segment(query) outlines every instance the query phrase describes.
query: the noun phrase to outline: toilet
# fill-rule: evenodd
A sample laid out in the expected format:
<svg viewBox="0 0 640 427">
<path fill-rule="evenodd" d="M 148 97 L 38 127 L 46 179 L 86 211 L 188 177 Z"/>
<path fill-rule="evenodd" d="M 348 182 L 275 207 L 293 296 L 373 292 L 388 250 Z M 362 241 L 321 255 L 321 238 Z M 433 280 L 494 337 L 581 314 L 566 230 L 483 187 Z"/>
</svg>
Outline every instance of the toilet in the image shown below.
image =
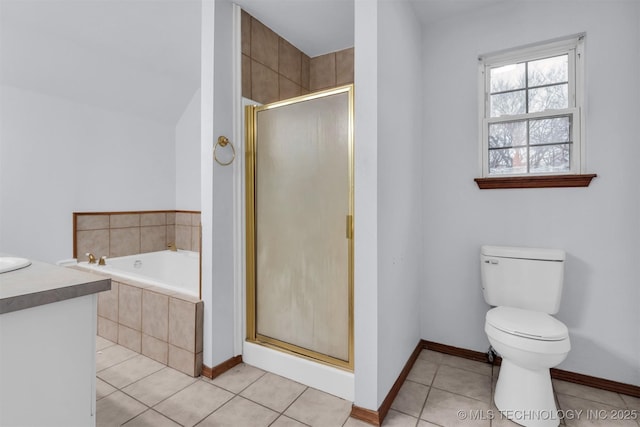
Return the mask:
<svg viewBox="0 0 640 427">
<path fill-rule="evenodd" d="M 567 326 L 550 315 L 558 313 L 563 285 L 565 252 L 557 249 L 527 248 L 498 246 L 482 246 L 480 255 L 482 291 L 485 301 L 493 307 L 486 314 L 485 329 L 488 339 L 495 352 L 503 358 L 494 395 L 494 403 L 503 416 L 526 427 L 557 427 L 560 421 L 554 397 L 549 370 L 562 362 L 570 350 L 570 341 Z"/>
</svg>

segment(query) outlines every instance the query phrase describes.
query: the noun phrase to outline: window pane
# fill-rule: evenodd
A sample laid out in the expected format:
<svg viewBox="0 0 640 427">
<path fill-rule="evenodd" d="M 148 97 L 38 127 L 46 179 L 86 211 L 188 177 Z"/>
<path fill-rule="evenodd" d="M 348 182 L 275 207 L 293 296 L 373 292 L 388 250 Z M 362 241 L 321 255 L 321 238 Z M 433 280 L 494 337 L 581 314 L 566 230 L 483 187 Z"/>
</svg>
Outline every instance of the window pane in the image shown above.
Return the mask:
<svg viewBox="0 0 640 427">
<path fill-rule="evenodd" d="M 530 172 L 534 173 L 555 172 L 566 172 L 570 170 L 570 144 L 562 144 L 558 145 L 531 147 L 530 152 Z"/>
<path fill-rule="evenodd" d="M 525 88 L 525 66 L 524 62 L 519 64 L 509 64 L 501 67 L 493 68 L 490 71 L 491 93 L 500 92 L 510 90 Z"/>
<path fill-rule="evenodd" d="M 519 148 L 517 149 L 510 148 L 506 149 L 489 150 L 489 175 L 512 174 L 518 174 L 527 173 L 527 148 Z"/>
<path fill-rule="evenodd" d="M 554 57 L 528 62 L 528 86 L 530 87 L 557 83 L 566 82 L 568 81 L 568 54 Z"/>
<path fill-rule="evenodd" d="M 506 115 L 522 114 L 526 112 L 525 108 L 526 104 L 525 94 L 525 90 L 511 92 L 495 95 L 491 95 L 490 100 L 491 106 L 490 104 L 491 117 L 498 117 Z"/>
<path fill-rule="evenodd" d="M 529 113 L 555 109 L 563 109 L 568 108 L 568 84 L 562 84 L 558 85 L 531 89 L 529 91 L 529 106 L 528 111 Z"/>
<path fill-rule="evenodd" d="M 534 145 L 563 142 L 570 142 L 570 119 L 569 115 L 564 117 L 560 117 L 548 119 L 531 120 L 529 132 L 530 144 Z"/>
<path fill-rule="evenodd" d="M 495 148 L 517 146 L 526 145 L 526 121 L 519 121 L 515 122 L 512 122 L 489 124 L 489 148 Z"/>
</svg>

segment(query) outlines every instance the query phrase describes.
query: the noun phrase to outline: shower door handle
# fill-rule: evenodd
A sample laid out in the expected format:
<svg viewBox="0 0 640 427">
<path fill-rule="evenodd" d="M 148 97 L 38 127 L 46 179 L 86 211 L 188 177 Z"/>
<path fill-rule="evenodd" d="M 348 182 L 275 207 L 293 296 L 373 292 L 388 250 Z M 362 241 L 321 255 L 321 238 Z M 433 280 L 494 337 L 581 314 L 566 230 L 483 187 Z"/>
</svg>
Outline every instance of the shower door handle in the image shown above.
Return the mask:
<svg viewBox="0 0 640 427">
<path fill-rule="evenodd" d="M 346 238 L 348 239 L 352 239 L 353 237 L 353 216 L 351 215 L 347 215 L 346 218 Z"/>
</svg>

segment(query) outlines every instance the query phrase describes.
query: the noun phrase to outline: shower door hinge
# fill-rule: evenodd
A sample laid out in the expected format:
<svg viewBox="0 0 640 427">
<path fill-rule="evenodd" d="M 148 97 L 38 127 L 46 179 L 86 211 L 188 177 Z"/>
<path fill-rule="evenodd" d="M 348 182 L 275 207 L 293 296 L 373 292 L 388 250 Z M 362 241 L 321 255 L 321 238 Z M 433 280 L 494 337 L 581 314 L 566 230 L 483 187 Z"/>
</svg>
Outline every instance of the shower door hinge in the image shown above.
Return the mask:
<svg viewBox="0 0 640 427">
<path fill-rule="evenodd" d="M 346 218 L 346 238 L 348 239 L 352 239 L 353 237 L 353 216 L 351 215 L 347 215 Z"/>
</svg>

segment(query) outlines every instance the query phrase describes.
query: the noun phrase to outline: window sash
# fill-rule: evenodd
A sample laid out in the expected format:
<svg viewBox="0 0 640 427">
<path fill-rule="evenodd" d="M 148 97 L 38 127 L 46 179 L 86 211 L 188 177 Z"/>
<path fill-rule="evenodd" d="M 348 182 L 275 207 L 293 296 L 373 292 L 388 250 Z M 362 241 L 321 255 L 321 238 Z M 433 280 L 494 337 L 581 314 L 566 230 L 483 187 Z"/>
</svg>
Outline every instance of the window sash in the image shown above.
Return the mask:
<svg viewBox="0 0 640 427">
<path fill-rule="evenodd" d="M 542 112 L 487 118 L 482 121 L 482 139 L 483 143 L 482 152 L 482 172 L 484 177 L 528 176 L 567 174 L 575 174 L 580 170 L 581 158 L 581 129 L 579 108 L 569 108 L 567 109 L 555 110 Z M 555 145 L 570 144 L 570 164 L 569 171 L 563 172 L 538 172 L 532 173 L 528 171 L 524 173 L 500 174 L 490 174 L 489 162 L 490 158 L 489 139 L 489 128 L 491 124 L 515 122 L 528 122 L 532 120 L 549 119 L 558 118 L 561 117 L 570 117 L 570 127 L 569 131 L 570 137 L 568 142 L 558 142 L 547 144 L 531 144 L 529 136 L 527 136 L 526 147 L 538 147 L 546 145 Z M 503 148 L 518 148 L 516 146 Z"/>
<path fill-rule="evenodd" d="M 566 174 L 580 174 L 583 164 L 582 136 L 583 126 L 581 119 L 583 96 L 583 67 L 582 58 L 584 33 L 567 38 L 539 45 L 531 45 L 520 49 L 500 52 L 479 57 L 479 78 L 478 82 L 480 106 L 479 134 L 481 138 L 481 144 L 480 169 L 483 177 L 532 176 Z M 562 173 L 548 173 L 532 172 L 508 174 L 489 174 L 489 125 L 495 123 L 559 117 L 568 115 L 571 119 L 571 126 L 570 131 L 571 137 L 570 170 Z M 491 92 L 490 69 L 506 65 L 539 60 L 564 54 L 568 54 L 568 108 L 538 112 L 490 117 L 490 96 Z"/>
<path fill-rule="evenodd" d="M 505 65 L 526 62 L 530 62 L 551 57 L 568 54 L 568 108 L 576 107 L 577 100 L 576 95 L 576 68 L 575 63 L 576 47 L 570 49 L 566 49 L 550 51 L 546 51 L 538 56 L 530 56 L 525 60 L 513 61 L 515 60 L 505 62 L 485 64 L 483 68 L 484 82 L 484 110 L 483 114 L 485 118 L 490 118 L 490 98 L 492 94 L 490 90 L 491 80 L 491 75 L 490 70 L 494 68 L 498 68 Z M 530 87 L 528 85 L 521 89 L 526 91 L 540 87 L 557 85 L 557 83 L 547 85 Z M 516 90 L 504 92 L 513 92 Z M 498 92 L 493 95 L 501 92 Z"/>
</svg>

